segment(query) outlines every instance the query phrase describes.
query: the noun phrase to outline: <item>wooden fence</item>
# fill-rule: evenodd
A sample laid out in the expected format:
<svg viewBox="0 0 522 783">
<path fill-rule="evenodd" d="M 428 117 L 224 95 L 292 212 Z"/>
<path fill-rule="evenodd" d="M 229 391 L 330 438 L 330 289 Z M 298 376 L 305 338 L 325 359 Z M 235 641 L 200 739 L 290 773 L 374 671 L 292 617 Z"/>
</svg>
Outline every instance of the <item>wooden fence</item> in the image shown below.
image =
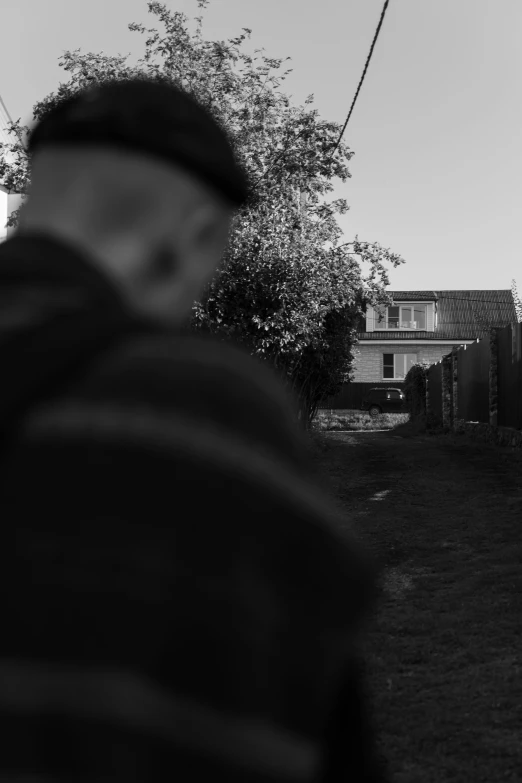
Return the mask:
<svg viewBox="0 0 522 783">
<path fill-rule="evenodd" d="M 466 421 L 490 423 L 489 379 L 489 373 L 491 361 L 491 350 L 490 341 L 486 339 L 478 341 L 470 345 L 463 346 L 458 353 L 457 392 L 457 407 L 456 416 Z"/>
<path fill-rule="evenodd" d="M 428 413 L 447 426 L 452 426 L 456 419 L 468 422 L 476 422 L 522 430 L 522 324 L 513 324 L 501 329 L 493 329 L 489 337 L 456 349 L 428 369 L 426 405 Z M 393 387 L 402 388 L 403 382 L 390 381 L 369 383 L 346 383 L 339 394 L 324 401 L 319 405 L 319 409 L 350 410 L 359 410 L 363 399 L 369 390 L 376 387 Z"/>
<path fill-rule="evenodd" d="M 442 377 L 442 361 L 430 366 L 427 376 L 427 406 L 430 410 L 432 415 L 437 421 L 442 423 L 443 417 Z"/>
<path fill-rule="evenodd" d="M 486 424 L 522 430 L 522 324 L 513 324 L 501 329 L 493 329 L 489 337 L 469 345 L 456 348 L 441 361 L 429 368 L 427 378 L 426 410 L 447 426 L 452 426 L 456 420 Z"/>
<path fill-rule="evenodd" d="M 498 386 L 497 390 L 498 410 L 498 425 L 522 429 L 522 324 L 517 324 L 498 332 L 497 363 L 497 374 Z"/>
</svg>

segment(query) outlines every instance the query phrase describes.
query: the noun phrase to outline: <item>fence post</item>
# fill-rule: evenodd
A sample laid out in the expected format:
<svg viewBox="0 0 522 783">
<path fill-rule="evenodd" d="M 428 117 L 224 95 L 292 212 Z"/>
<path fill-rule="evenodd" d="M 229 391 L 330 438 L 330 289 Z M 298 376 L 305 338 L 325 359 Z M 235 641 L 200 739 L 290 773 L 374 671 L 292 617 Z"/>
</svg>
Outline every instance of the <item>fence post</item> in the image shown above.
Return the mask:
<svg viewBox="0 0 522 783">
<path fill-rule="evenodd" d="M 429 418 L 431 410 L 430 398 L 429 383 L 429 367 L 427 371 L 426 369 L 426 374 L 425 378 L 426 382 L 425 399 L 426 416 L 427 422 Z"/>
<path fill-rule="evenodd" d="M 498 426 L 498 335 L 497 337 L 498 329 L 492 329 L 489 334 L 491 357 L 489 371 L 489 421 L 491 426 Z"/>
<path fill-rule="evenodd" d="M 459 348 L 453 347 L 451 355 L 452 391 L 451 420 L 452 427 L 458 416 L 458 352 Z"/>
<path fill-rule="evenodd" d="M 450 429 L 452 421 L 451 415 L 452 403 L 452 371 L 451 353 L 442 358 L 442 410 L 443 426 Z"/>
</svg>

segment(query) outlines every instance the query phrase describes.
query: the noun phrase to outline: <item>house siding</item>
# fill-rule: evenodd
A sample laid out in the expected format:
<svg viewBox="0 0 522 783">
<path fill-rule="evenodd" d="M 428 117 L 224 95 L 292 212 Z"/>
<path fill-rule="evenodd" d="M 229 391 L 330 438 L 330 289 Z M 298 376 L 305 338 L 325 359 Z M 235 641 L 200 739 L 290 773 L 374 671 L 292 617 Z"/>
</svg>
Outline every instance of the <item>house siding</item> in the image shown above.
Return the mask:
<svg viewBox="0 0 522 783">
<path fill-rule="evenodd" d="M 389 330 L 377 328 L 377 314 L 376 310 L 373 306 L 369 305 L 366 310 L 366 332 L 384 331 L 385 333 L 389 333 Z M 435 302 L 426 302 L 426 331 L 430 332 L 434 332 L 435 326 Z M 421 304 L 424 301 L 420 298 L 415 303 Z M 397 304 L 402 304 L 398 299 Z"/>
<path fill-rule="evenodd" d="M 373 332 L 375 327 L 375 310 L 373 306 L 368 306 L 366 313 L 366 332 Z"/>
<path fill-rule="evenodd" d="M 429 332 L 433 332 L 435 328 L 435 303 L 428 303 L 427 307 L 426 324 L 426 330 Z"/>
<path fill-rule="evenodd" d="M 418 362 L 425 361 L 430 363 L 436 363 L 445 355 L 451 352 L 453 347 L 458 347 L 461 343 L 437 345 L 416 344 L 413 340 L 409 345 L 396 345 L 392 343 L 386 343 L 358 344 L 354 365 L 353 382 L 381 382 L 385 380 L 382 375 L 382 357 L 384 353 L 403 354 L 416 354 Z"/>
</svg>

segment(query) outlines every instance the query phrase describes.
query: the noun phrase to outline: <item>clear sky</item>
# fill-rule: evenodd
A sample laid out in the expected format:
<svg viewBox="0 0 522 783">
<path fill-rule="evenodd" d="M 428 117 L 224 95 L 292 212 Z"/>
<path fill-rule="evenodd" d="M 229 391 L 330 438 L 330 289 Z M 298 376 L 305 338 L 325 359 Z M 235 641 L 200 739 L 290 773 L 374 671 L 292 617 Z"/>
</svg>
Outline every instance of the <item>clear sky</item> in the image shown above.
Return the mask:
<svg viewBox="0 0 522 783">
<path fill-rule="evenodd" d="M 351 210 L 340 220 L 347 242 L 357 234 L 361 240 L 376 241 L 402 255 L 408 263 L 390 273 L 391 289 L 508 289 L 514 277 L 522 289 L 522 259 L 519 230 L 522 201 L 522 154 L 519 140 L 522 121 L 522 0 L 391 0 L 370 67 L 344 139 L 355 153 L 350 165 L 352 179 L 336 187 L 334 196 L 346 198 Z M 211 0 L 203 28 L 209 38 L 225 39 L 239 33 L 244 26 L 252 29 L 250 49 L 264 47 L 268 56 L 292 58 L 285 90 L 300 104 L 312 92 L 321 117 L 343 123 L 352 100 L 383 5 L 380 0 Z M 131 52 L 132 60 L 142 53 L 142 37 L 127 30 L 129 21 L 154 23 L 144 0 L 0 0 L 0 93 L 13 119 L 29 120 L 34 103 L 55 89 L 67 76 L 57 65 L 62 51 L 75 49 L 112 54 Z M 169 8 L 197 16 L 197 0 L 165 0 Z"/>
</svg>

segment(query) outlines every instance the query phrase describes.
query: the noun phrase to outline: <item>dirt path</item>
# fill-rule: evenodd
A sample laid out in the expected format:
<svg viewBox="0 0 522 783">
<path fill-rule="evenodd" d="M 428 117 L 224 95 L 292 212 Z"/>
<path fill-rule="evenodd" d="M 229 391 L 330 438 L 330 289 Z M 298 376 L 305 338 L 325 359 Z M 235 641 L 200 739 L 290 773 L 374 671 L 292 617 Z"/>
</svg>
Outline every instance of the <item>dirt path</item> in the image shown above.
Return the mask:
<svg viewBox="0 0 522 783">
<path fill-rule="evenodd" d="M 522 781 L 522 453 L 480 445 L 461 436 L 428 437 L 390 433 L 325 433 L 328 447 L 319 459 L 331 489 L 356 531 L 375 553 L 383 567 L 380 600 L 370 624 L 368 636 L 369 673 L 383 752 L 388 761 L 391 779 L 400 783 L 440 783 L 444 781 Z"/>
</svg>

